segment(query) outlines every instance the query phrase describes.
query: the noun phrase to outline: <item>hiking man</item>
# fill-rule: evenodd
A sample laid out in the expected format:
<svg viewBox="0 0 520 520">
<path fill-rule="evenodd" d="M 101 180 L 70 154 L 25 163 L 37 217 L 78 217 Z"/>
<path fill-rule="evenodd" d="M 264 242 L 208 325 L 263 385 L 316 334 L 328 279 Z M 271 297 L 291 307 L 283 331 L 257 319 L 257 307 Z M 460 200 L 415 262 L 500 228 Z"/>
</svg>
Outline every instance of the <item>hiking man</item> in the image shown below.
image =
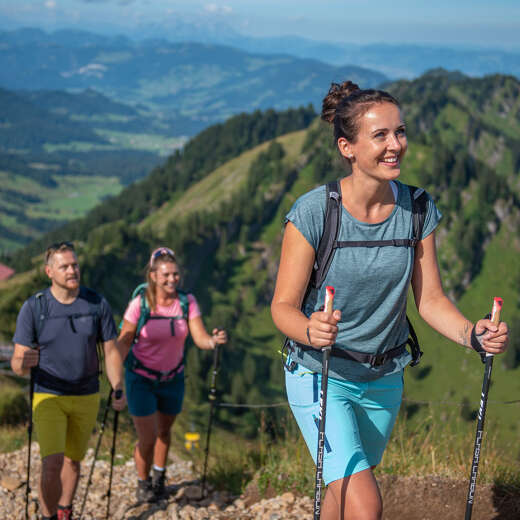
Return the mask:
<svg viewBox="0 0 520 520">
<path fill-rule="evenodd" d="M 103 345 L 107 376 L 113 390 L 123 390 L 122 360 L 116 345 L 117 332 L 108 301 L 93 291 L 80 285 L 80 271 L 73 244 L 68 241 L 50 245 L 45 254 L 45 271 L 51 282 L 51 286 L 27 299 L 19 312 L 13 341 L 15 345 L 11 365 L 14 372 L 19 375 L 31 374 L 34 385 L 32 400 L 33 420 L 40 448 L 42 466 L 39 488 L 40 506 L 44 519 L 71 519 L 72 503 L 80 475 L 80 463 L 86 452 L 89 439 L 94 428 L 99 407 L 99 359 L 97 349 L 98 341 Z M 113 408 L 120 411 L 125 407 L 126 399 L 122 396 L 113 400 Z"/>
</svg>

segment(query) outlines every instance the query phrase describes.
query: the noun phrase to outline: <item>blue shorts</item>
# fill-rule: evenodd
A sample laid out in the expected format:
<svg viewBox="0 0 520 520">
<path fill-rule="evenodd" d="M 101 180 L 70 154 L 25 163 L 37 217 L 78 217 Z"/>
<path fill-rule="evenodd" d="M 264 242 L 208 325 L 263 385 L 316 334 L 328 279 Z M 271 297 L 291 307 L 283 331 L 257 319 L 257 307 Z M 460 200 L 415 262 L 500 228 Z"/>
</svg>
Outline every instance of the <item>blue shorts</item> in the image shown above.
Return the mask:
<svg viewBox="0 0 520 520">
<path fill-rule="evenodd" d="M 125 379 L 126 393 L 129 411 L 131 415 L 140 417 L 150 415 L 158 411 L 168 415 L 177 415 L 182 410 L 182 406 L 184 395 L 184 372 L 178 374 L 170 380 L 161 382 L 155 380 L 136 373 L 132 370 L 126 369 L 125 374 Z"/>
<path fill-rule="evenodd" d="M 370 382 L 352 382 L 329 377 L 327 397 L 323 478 L 326 484 L 364 470 L 376 465 L 380 462 L 400 408 L 403 389 L 403 378 L 402 371 Z M 289 404 L 311 454 L 316 464 L 319 421 L 319 397 L 321 386 L 321 374 L 310 371 L 300 365 L 292 372 L 286 371 L 286 387 Z"/>
</svg>

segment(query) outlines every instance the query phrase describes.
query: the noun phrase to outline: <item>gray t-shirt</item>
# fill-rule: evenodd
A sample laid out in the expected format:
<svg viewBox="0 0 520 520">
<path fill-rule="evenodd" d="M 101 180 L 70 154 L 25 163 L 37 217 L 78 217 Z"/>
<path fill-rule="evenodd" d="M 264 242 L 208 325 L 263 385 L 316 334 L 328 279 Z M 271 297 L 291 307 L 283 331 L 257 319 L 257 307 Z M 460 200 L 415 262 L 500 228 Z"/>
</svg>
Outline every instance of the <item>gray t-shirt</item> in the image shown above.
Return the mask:
<svg viewBox="0 0 520 520">
<path fill-rule="evenodd" d="M 25 346 L 40 346 L 40 358 L 38 368 L 35 372 L 35 391 L 64 395 L 82 395 L 94 393 L 99 390 L 98 372 L 99 364 L 97 353 L 97 340 L 104 342 L 117 337 L 117 331 L 108 302 L 101 296 L 87 288 L 81 287 L 78 297 L 72 304 L 62 304 L 53 296 L 49 288 L 45 289 L 42 296 L 45 300 L 41 307 L 47 314 L 39 339 L 37 335 L 35 310 L 39 309 L 35 303 L 35 295 L 28 299 L 23 305 L 18 316 L 13 342 Z"/>
<path fill-rule="evenodd" d="M 384 246 L 380 247 L 349 247 L 337 249 L 326 277 L 320 289 L 311 291 L 304 303 L 303 312 L 307 316 L 320 309 L 324 302 L 326 285 L 335 287 L 334 309 L 340 309 L 342 314 L 335 346 L 348 350 L 372 354 L 381 354 L 405 342 L 408 337 L 408 326 L 406 320 L 407 297 L 413 269 L 414 249 L 409 247 Z M 389 217 L 381 223 L 369 224 L 357 220 L 342 206 L 339 241 L 371 241 L 413 238 L 411 194 L 407 185 L 397 182 L 398 193 L 395 206 Z M 326 186 L 321 186 L 298 198 L 284 221 L 291 221 L 316 251 L 323 232 L 326 207 Z M 400 371 L 411 361 L 411 355 L 406 352 L 381 366 L 375 367 L 335 356 L 331 357 L 329 372 L 331 377 L 354 381 L 368 381 Z M 291 357 L 311 371 L 321 371 L 321 352 L 297 350 Z M 423 239 L 433 232 L 441 218 L 441 214 L 428 194 L 427 210 L 422 235 Z"/>
</svg>

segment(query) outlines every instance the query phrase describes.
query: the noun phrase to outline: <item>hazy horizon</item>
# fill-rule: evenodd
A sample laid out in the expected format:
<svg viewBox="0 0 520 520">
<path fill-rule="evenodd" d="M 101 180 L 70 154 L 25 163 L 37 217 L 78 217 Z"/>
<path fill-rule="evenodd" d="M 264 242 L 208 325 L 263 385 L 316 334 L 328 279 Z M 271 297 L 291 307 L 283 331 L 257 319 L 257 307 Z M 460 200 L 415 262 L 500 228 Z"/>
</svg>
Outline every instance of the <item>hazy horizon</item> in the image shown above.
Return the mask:
<svg viewBox="0 0 520 520">
<path fill-rule="evenodd" d="M 515 0 L 499 0 L 491 4 L 482 0 L 439 0 L 434 4 L 411 0 L 402 0 L 398 6 L 377 0 L 371 2 L 340 0 L 286 0 L 282 3 L 271 0 L 232 0 L 208 2 L 197 0 L 25 0 L 22 4 L 18 1 L 0 0 L 0 30 L 11 30 L 24 27 L 36 27 L 49 32 L 67 28 L 82 29 L 107 35 L 125 35 L 135 38 L 157 36 L 166 38 L 184 25 L 192 28 L 195 34 L 232 39 L 233 35 L 259 38 L 266 37 L 301 37 L 319 42 L 339 44 L 414 44 L 422 46 L 474 48 L 492 48 L 515 51 L 520 51 L 520 3 Z"/>
</svg>

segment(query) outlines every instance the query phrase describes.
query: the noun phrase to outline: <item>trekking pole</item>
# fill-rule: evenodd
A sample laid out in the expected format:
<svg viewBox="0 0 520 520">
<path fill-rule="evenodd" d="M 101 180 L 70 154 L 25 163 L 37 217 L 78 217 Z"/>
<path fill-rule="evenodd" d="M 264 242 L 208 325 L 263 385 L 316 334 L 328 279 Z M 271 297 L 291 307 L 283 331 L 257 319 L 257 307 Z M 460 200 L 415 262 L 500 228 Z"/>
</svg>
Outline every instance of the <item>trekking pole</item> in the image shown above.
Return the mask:
<svg viewBox="0 0 520 520">
<path fill-rule="evenodd" d="M 472 515 L 472 509 L 474 501 L 478 468 L 481 451 L 481 446 L 488 395 L 491 377 L 493 362 L 493 354 L 487 353 L 481 353 L 482 359 L 485 364 L 484 376 L 483 381 L 476 433 L 469 485 L 466 505 L 465 520 L 470 520 Z M 503 302 L 502 298 L 494 297 L 493 306 L 491 315 L 491 319 L 497 327 L 500 321 L 500 313 Z"/>
<path fill-rule="evenodd" d="M 115 410 L 114 415 L 113 434 L 111 452 L 111 457 L 108 489 L 106 494 L 107 500 L 106 519 L 108 520 L 109 518 L 110 505 L 111 491 L 112 478 L 115 453 L 116 435 L 117 435 L 118 423 L 119 411 Z M 120 399 L 122 395 L 122 389 L 116 390 L 114 395 L 116 400 Z"/>
<path fill-rule="evenodd" d="M 92 477 L 97 457 L 101 442 L 105 427 L 107 417 L 110 406 L 111 399 L 113 390 L 110 389 L 106 406 L 104 412 L 99 435 L 94 454 L 94 457 L 91 466 L 87 482 L 78 520 L 81 520 L 86 502 L 87 497 L 89 488 L 92 481 Z"/>
<path fill-rule="evenodd" d="M 213 362 L 213 367 L 209 394 L 210 408 L 206 441 L 204 466 L 202 482 L 202 496 L 204 496 L 206 492 L 206 482 L 210 440 L 212 424 L 213 420 L 216 401 L 216 379 L 219 368 L 219 363 L 220 345 L 216 344 L 214 351 Z"/>
<path fill-rule="evenodd" d="M 323 469 L 323 464 L 325 440 L 325 428 L 328 382 L 329 363 L 332 346 L 322 347 L 322 373 L 319 408 L 319 426 L 318 439 L 315 486 L 314 507 L 314 520 L 319 520 L 321 513 L 321 505 Z M 332 286 L 326 286 L 325 305 L 325 312 L 331 315 L 333 311 L 333 303 L 335 291 Z"/>
<path fill-rule="evenodd" d="M 34 373 L 31 367 L 30 374 L 29 403 L 28 431 L 28 448 L 27 463 L 27 467 L 25 503 L 25 519 L 28 520 L 29 518 L 28 508 L 29 504 L 29 496 L 31 491 L 30 484 L 30 474 L 31 454 L 32 432 L 33 425 L 32 424 L 32 409 L 33 405 L 34 385 Z"/>
</svg>

